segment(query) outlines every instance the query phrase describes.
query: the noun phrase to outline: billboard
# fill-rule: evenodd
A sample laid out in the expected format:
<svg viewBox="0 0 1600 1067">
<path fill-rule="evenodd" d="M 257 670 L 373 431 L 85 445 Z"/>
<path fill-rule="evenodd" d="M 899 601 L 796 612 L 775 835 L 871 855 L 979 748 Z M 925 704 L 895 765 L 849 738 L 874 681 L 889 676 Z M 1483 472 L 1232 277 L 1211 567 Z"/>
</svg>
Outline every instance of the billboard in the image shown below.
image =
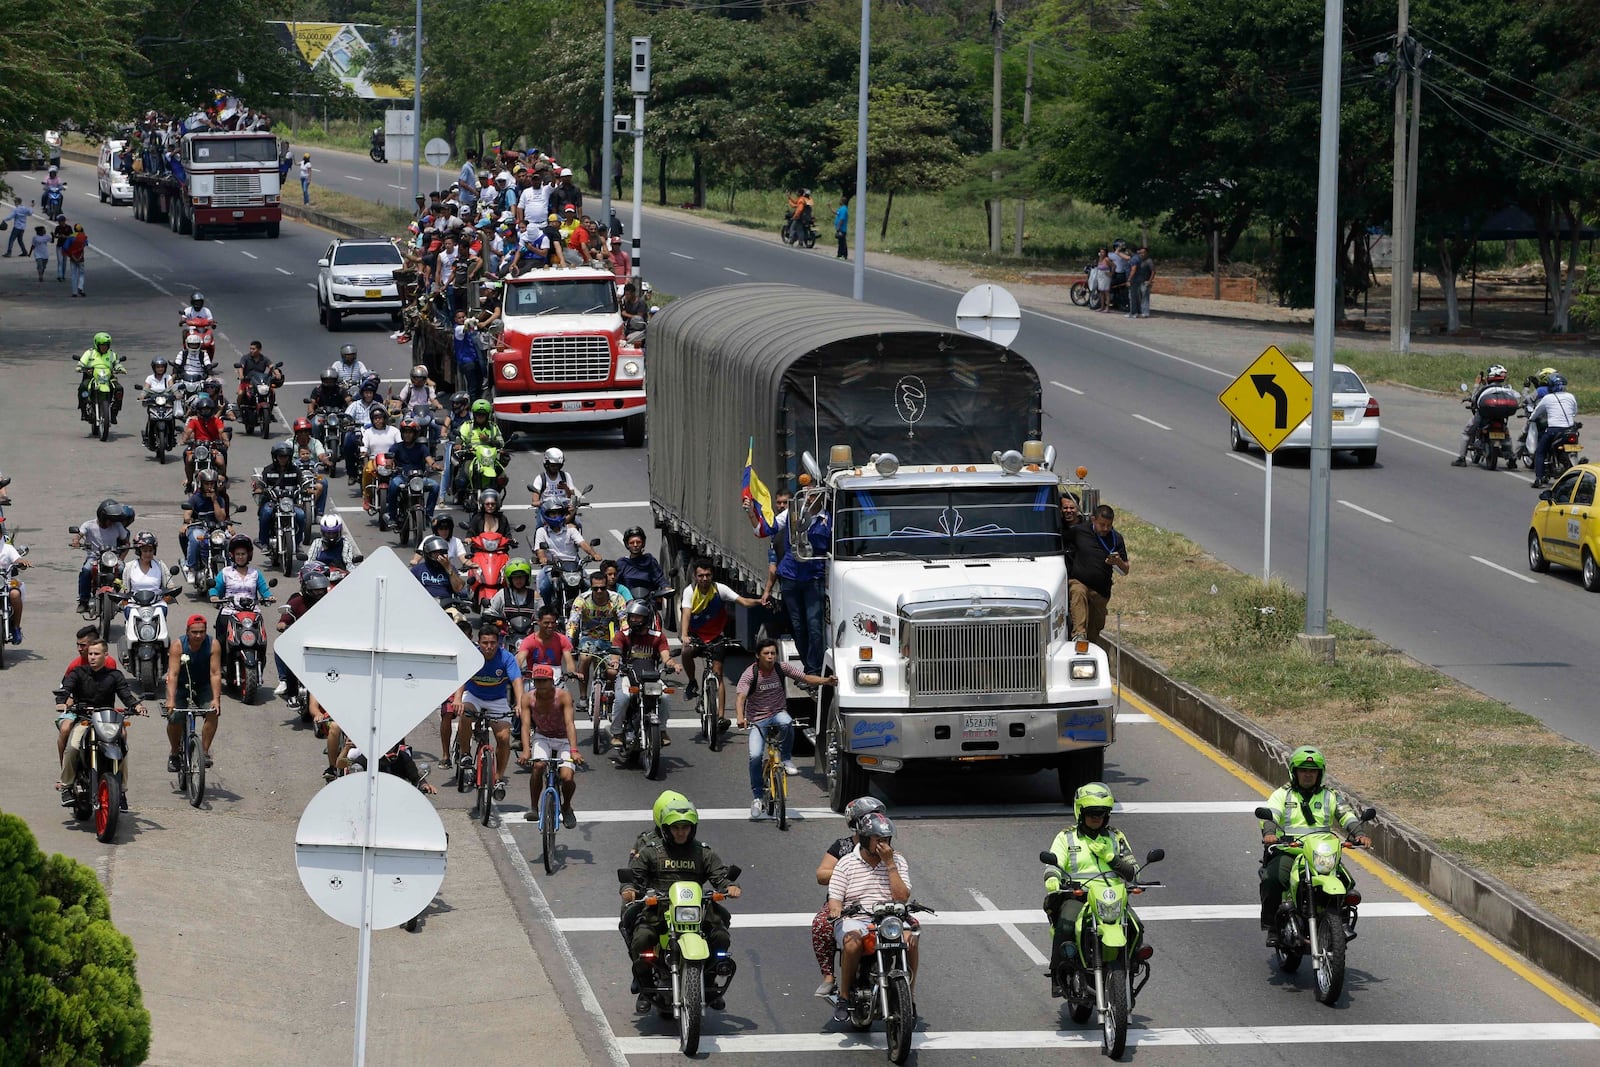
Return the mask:
<svg viewBox="0 0 1600 1067">
<path fill-rule="evenodd" d="M 411 79 L 404 79 L 398 84 L 373 84 L 357 69 L 356 58 L 369 51 L 369 47 L 356 24 L 294 21 L 274 21 L 269 24 L 285 48 L 292 49 L 309 70 L 326 70 L 334 76 L 353 94 L 364 99 L 409 99 L 412 95 Z M 367 26 L 368 31 L 383 32 L 375 27 Z"/>
</svg>

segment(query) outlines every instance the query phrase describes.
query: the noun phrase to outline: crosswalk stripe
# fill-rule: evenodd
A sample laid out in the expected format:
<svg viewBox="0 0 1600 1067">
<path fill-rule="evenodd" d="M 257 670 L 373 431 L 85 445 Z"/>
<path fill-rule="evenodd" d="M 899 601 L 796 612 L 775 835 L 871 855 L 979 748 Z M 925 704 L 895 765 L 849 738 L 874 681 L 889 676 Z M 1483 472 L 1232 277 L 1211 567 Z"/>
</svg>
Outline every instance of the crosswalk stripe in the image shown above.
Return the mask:
<svg viewBox="0 0 1600 1067">
<path fill-rule="evenodd" d="M 1061 817 L 1067 807 L 1058 803 L 1001 805 L 933 805 L 895 808 L 891 814 L 897 820 L 919 820 L 957 818 L 1042 817 Z M 1260 801 L 1181 801 L 1119 802 L 1114 809 L 1117 813 L 1135 815 L 1251 814 Z M 581 817 L 586 823 L 645 823 L 652 818 L 648 809 L 624 809 L 620 810 L 586 810 Z M 701 808 L 698 813 L 701 821 L 736 821 L 748 819 L 748 808 Z M 842 820 L 844 816 L 824 807 L 790 807 L 788 813 L 791 820 Z"/>
<path fill-rule="evenodd" d="M 1017 909 L 950 910 L 919 917 L 921 924 L 933 926 L 1046 926 L 1047 921 L 1040 907 Z M 1235 905 L 1135 905 L 1139 918 L 1147 922 L 1176 921 L 1253 920 L 1259 919 L 1259 904 L 1252 903 Z M 752 913 L 734 911 L 731 926 L 743 929 L 768 929 L 809 927 L 815 912 L 783 913 Z M 1406 918 L 1425 918 L 1429 915 L 1421 905 L 1411 902 L 1365 902 L 1360 909 L 1361 919 Z M 613 916 L 558 917 L 557 926 L 566 933 L 616 932 L 618 917 Z"/>
<path fill-rule="evenodd" d="M 1523 1023 L 1355 1024 L 1342 1023 L 1327 1025 L 1220 1027 L 1129 1028 L 1129 1047 L 1188 1047 L 1212 1045 L 1285 1045 L 1572 1041 L 1600 1041 L 1600 1028 L 1588 1023 Z M 914 1051 L 959 1051 L 1013 1049 L 1091 1049 L 1100 1046 L 1100 1032 L 1086 1028 L 1078 1031 L 988 1031 L 916 1032 L 911 1039 Z M 742 1054 L 845 1051 L 882 1051 L 887 1045 L 883 1032 L 855 1033 L 844 1032 L 717 1035 L 702 1035 L 700 1052 Z M 676 1037 L 618 1037 L 618 1044 L 627 1056 L 668 1055 L 677 1053 Z"/>
</svg>

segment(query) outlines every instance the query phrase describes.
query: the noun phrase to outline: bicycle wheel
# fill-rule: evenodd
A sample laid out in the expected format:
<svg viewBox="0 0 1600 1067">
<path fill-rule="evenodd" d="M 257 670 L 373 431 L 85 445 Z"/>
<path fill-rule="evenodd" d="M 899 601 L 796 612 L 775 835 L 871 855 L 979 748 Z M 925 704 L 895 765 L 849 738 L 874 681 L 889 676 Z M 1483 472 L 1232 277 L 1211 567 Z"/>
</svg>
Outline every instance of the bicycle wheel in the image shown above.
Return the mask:
<svg viewBox="0 0 1600 1067">
<path fill-rule="evenodd" d="M 475 780 L 477 788 L 477 809 L 482 825 L 490 826 L 492 818 L 492 793 L 494 770 L 493 751 L 488 744 L 479 745 L 476 753 L 474 763 Z"/>
<path fill-rule="evenodd" d="M 720 697 L 720 688 L 717 683 L 717 677 L 713 671 L 707 671 L 702 686 L 701 698 L 702 704 L 702 722 L 708 741 L 708 749 L 714 753 L 721 749 L 722 732 L 719 726 L 721 714 Z"/>
<path fill-rule="evenodd" d="M 560 816 L 556 792 L 548 786 L 542 795 L 539 819 L 543 849 L 543 864 L 546 875 L 554 873 L 554 846 L 558 823 Z"/>
<path fill-rule="evenodd" d="M 188 765 L 188 777 L 186 794 L 192 807 L 199 808 L 204 796 L 206 771 L 204 750 L 200 732 L 194 728 L 191 718 L 191 725 L 186 737 L 186 750 L 184 758 Z"/>
<path fill-rule="evenodd" d="M 780 831 L 788 830 L 787 807 L 787 775 L 781 763 L 774 758 L 772 768 L 773 777 L 770 786 L 774 800 L 774 818 Z"/>
</svg>

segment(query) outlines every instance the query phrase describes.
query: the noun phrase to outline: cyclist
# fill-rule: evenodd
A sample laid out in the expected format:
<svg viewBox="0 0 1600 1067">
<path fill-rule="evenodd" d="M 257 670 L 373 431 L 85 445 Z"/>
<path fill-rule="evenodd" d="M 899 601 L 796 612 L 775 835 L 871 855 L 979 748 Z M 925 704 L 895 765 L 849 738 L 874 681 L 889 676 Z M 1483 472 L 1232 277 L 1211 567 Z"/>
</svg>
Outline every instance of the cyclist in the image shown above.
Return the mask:
<svg viewBox="0 0 1600 1067">
<path fill-rule="evenodd" d="M 517 653 L 519 663 L 525 668 L 540 664 L 544 664 L 559 669 L 564 677 L 575 673 L 573 646 L 569 638 L 559 630 L 559 618 L 554 608 L 547 605 L 540 609 L 537 630 L 522 640 Z"/>
<path fill-rule="evenodd" d="M 658 910 L 645 908 L 639 899 L 653 891 L 663 896 L 673 881 L 707 882 L 736 900 L 741 894 L 740 887 L 731 884 L 730 871 L 709 844 L 697 840 L 698 810 L 684 795 L 668 790 L 657 799 L 652 812 L 655 834 L 641 834 L 629 859 L 633 882 L 622 889 L 622 923 L 633 963 L 634 982 L 630 990 L 639 994 L 634 1009 L 640 1014 L 650 1011 L 651 997 L 642 987 L 652 980 L 653 964 L 640 958 L 642 953 L 658 946 L 664 927 Z M 728 910 L 712 900 L 703 915 L 701 931 L 713 955 L 727 953 L 731 945 Z M 706 1006 L 721 1011 L 725 1006 L 720 990 L 711 984 L 712 975 L 707 969 Z"/>
<path fill-rule="evenodd" d="M 170 749 L 166 769 L 174 774 L 182 768 L 180 746 L 183 740 L 184 708 L 208 708 L 203 718 L 201 738 L 207 768 L 214 764 L 210 752 L 220 719 L 220 697 L 222 690 L 222 643 L 209 633 L 204 615 L 192 614 L 187 621 L 184 636 L 170 641 L 166 684 L 167 732 Z M 185 703 L 179 704 L 180 691 Z"/>
<path fill-rule="evenodd" d="M 623 663 L 641 667 L 659 666 L 666 671 L 681 670 L 680 664 L 671 656 L 667 640 L 661 632 L 651 628 L 652 611 L 645 601 L 635 600 L 626 609 L 626 627 L 618 633 L 613 643 L 619 652 L 611 658 L 611 665 L 620 678 L 620 667 Z M 611 744 L 620 748 L 632 697 L 626 685 L 617 685 L 611 728 Z M 669 718 L 666 696 L 662 695 L 660 706 L 660 716 L 664 724 Z M 670 745 L 667 729 L 662 729 L 662 746 Z"/>
<path fill-rule="evenodd" d="M 70 543 L 71 548 L 84 548 L 85 558 L 79 572 L 77 613 L 87 613 L 91 582 L 95 566 L 102 554 L 107 551 L 117 552 L 120 561 L 130 543 L 130 532 L 121 520 L 122 506 L 115 499 L 107 498 L 97 505 L 94 522 L 82 523 Z"/>
<path fill-rule="evenodd" d="M 1137 865 L 1126 837 L 1109 823 L 1115 801 L 1109 789 L 1103 783 L 1093 782 L 1079 788 L 1074 797 L 1075 826 L 1059 831 L 1048 850 L 1054 855 L 1057 867 L 1070 881 L 1079 882 L 1111 870 L 1130 884 L 1137 877 Z M 1052 995 L 1062 996 L 1061 977 L 1074 964 L 1077 951 L 1074 936 L 1077 918 L 1084 905 L 1083 901 L 1068 896 L 1050 918 L 1053 924 L 1052 951 Z M 1130 952 L 1142 937 L 1143 928 L 1130 905 L 1128 912 L 1136 940 Z M 1045 879 L 1045 890 L 1052 893 L 1062 888 L 1061 880 L 1052 871 Z"/>
<path fill-rule="evenodd" d="M 534 615 L 537 609 L 536 595 L 532 587 L 532 565 L 526 558 L 515 557 L 508 560 L 502 571 L 503 586 L 493 596 L 483 612 L 485 620 L 492 618 L 503 623 L 512 615 Z"/>
<path fill-rule="evenodd" d="M 829 879 L 828 892 L 828 913 L 835 923 L 835 940 L 841 955 L 837 977 L 839 990 L 834 1013 L 834 1022 L 847 1022 L 851 983 L 855 979 L 868 923 L 859 918 L 842 916 L 846 906 L 859 905 L 867 908 L 890 901 L 904 903 L 910 900 L 911 884 L 907 862 L 893 847 L 894 825 L 885 814 L 874 812 L 861 817 L 856 826 L 858 847 L 839 859 Z M 905 934 L 913 990 L 918 964 L 918 937 L 909 924 Z"/>
<path fill-rule="evenodd" d="M 857 828 L 861 819 L 873 812 L 882 812 L 886 810 L 882 802 L 869 795 L 852 801 L 844 809 L 850 834 L 835 840 L 825 851 L 816 872 L 817 883 L 826 889 L 838 861 L 857 847 Z M 822 975 L 822 981 L 813 995 L 822 999 L 831 996 L 836 992 L 836 981 L 833 970 L 835 950 L 834 921 L 829 917 L 826 896 L 811 924 L 812 948 Z"/>
<path fill-rule="evenodd" d="M 709 645 L 722 636 L 731 621 L 726 605 L 733 602 L 748 608 L 760 605 L 760 599 L 742 596 L 726 585 L 713 580 L 713 566 L 710 560 L 700 557 L 692 564 L 693 584 L 681 593 L 679 634 L 684 638 L 683 658 L 688 678 L 685 698 L 691 702 L 699 696 L 699 687 L 693 670 L 698 645 Z M 722 652 L 707 650 L 712 662 L 719 689 L 719 708 L 726 708 L 725 681 L 723 677 Z"/>
<path fill-rule="evenodd" d="M 778 641 L 764 637 L 756 644 L 756 660 L 742 675 L 737 685 L 737 722 L 740 729 L 749 726 L 748 765 L 752 797 L 750 819 L 755 822 L 762 818 L 764 784 L 762 780 L 766 729 L 776 728 L 781 731 L 780 749 L 783 771 L 788 776 L 799 775 L 799 770 L 792 758 L 794 739 L 793 721 L 787 710 L 786 677 L 813 686 L 833 684 L 835 678 L 810 675 L 780 660 Z"/>
<path fill-rule="evenodd" d="M 192 491 L 195 475 L 193 452 L 196 446 L 202 444 L 209 448 L 216 473 L 226 480 L 227 452 L 231 434 L 219 412 L 218 404 L 209 394 L 201 393 L 190 405 L 190 416 L 186 422 L 182 441 L 184 448 L 183 458 L 186 481 L 186 491 Z"/>
<path fill-rule="evenodd" d="M 577 745 L 573 702 L 569 693 L 556 685 L 554 668 L 538 663 L 527 672 L 532 681 L 532 688 L 523 698 L 524 719 L 532 723 L 532 740 L 522 764 L 531 767 L 530 788 L 530 811 L 525 814 L 526 821 L 537 821 L 540 795 L 543 790 L 546 760 L 558 761 L 563 825 L 569 829 L 576 828 L 577 822 L 572 802 L 576 787 L 575 768 L 585 763 Z"/>
<path fill-rule="evenodd" d="M 1309 827 L 1341 827 L 1348 831 L 1359 824 L 1359 817 L 1336 791 L 1323 785 L 1327 761 L 1319 749 L 1302 745 L 1292 753 L 1288 761 L 1290 781 L 1270 795 L 1266 806 L 1276 814 L 1275 825 L 1285 830 L 1297 830 Z M 1277 944 L 1276 913 L 1285 892 L 1294 858 L 1290 853 L 1270 849 L 1281 840 L 1271 824 L 1263 820 L 1260 824 L 1265 855 L 1260 876 L 1260 925 L 1267 933 L 1267 945 L 1274 948 Z M 1355 837 L 1359 845 L 1370 846 L 1371 840 L 1364 834 Z"/>
<path fill-rule="evenodd" d="M 512 719 L 515 713 L 520 719 L 525 752 L 531 750 L 528 743 L 530 728 L 521 672 L 514 656 L 501 647 L 499 630 L 492 625 L 484 625 L 478 633 L 478 645 L 484 660 L 477 672 L 455 695 L 454 701 L 462 716 L 462 729 L 457 731 L 457 759 L 466 761 L 471 729 L 468 720 L 484 718 L 493 730 L 496 752 L 494 798 L 498 802 L 505 797 L 505 777 L 510 754 Z"/>
<path fill-rule="evenodd" d="M 653 594 L 668 585 L 666 576 L 659 561 L 653 556 L 645 553 L 646 535 L 642 527 L 634 526 L 624 531 L 623 539 L 628 553 L 616 562 L 617 584 L 638 593 L 641 598 L 654 599 Z"/>
<path fill-rule="evenodd" d="M 606 582 L 604 567 L 590 575 L 590 590 L 574 599 L 567 623 L 567 636 L 576 642 L 579 653 L 609 648 L 618 629 L 625 625 L 625 604 L 621 597 L 612 592 Z M 577 673 L 580 680 L 580 695 L 587 692 L 587 678 L 591 656 L 582 656 L 579 660 Z M 580 696 L 580 707 L 586 707 L 586 698 Z"/>
</svg>

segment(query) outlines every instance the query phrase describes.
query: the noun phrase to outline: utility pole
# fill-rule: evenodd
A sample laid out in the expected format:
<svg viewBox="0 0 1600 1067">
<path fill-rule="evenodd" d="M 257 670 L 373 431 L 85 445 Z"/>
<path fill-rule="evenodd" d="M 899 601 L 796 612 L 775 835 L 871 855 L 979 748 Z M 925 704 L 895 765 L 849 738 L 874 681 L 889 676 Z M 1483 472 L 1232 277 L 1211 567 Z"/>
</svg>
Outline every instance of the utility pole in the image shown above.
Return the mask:
<svg viewBox="0 0 1600 1067">
<path fill-rule="evenodd" d="M 1003 0 L 994 0 L 994 8 L 992 16 L 993 54 L 992 152 L 999 153 L 1002 148 L 1002 62 Z M 997 257 L 1001 251 L 1001 200 L 998 187 L 1002 174 L 998 166 L 990 172 L 995 187 L 990 202 L 990 252 Z"/>
<path fill-rule="evenodd" d="M 865 263 L 867 244 L 867 177 L 870 35 L 870 0 L 861 0 L 861 12 L 857 131 L 856 185 L 853 206 L 856 242 L 852 275 L 852 297 L 858 301 L 864 300 Z"/>
<path fill-rule="evenodd" d="M 1404 311 L 1404 342 L 1409 352 L 1413 312 L 1418 307 L 1417 294 L 1413 289 L 1417 276 L 1419 259 L 1416 248 L 1416 219 L 1418 206 L 1420 145 L 1419 138 L 1420 99 L 1422 75 L 1420 66 L 1426 54 L 1409 38 L 1403 53 L 1410 78 L 1411 96 L 1409 119 L 1406 223 L 1405 227 L 1407 272 L 1406 301 Z"/>
<path fill-rule="evenodd" d="M 1391 62 L 1395 71 L 1393 136 L 1394 148 L 1391 241 L 1391 351 L 1400 354 L 1409 353 L 1409 269 L 1406 229 L 1408 207 L 1407 184 L 1407 95 L 1408 64 L 1406 60 L 1407 41 L 1409 36 L 1409 0 L 1399 0 L 1397 33 Z"/>
<path fill-rule="evenodd" d="M 1031 120 L 1031 103 L 1033 87 L 1034 59 L 1034 46 L 1030 43 L 1028 47 L 1024 98 L 1022 146 L 1026 148 L 1028 139 L 1027 134 Z M 1019 198 L 1016 207 L 1016 225 L 1014 241 L 1014 255 L 1020 258 L 1023 253 L 1023 237 L 1025 222 L 1025 199 Z"/>
<path fill-rule="evenodd" d="M 613 181 L 614 141 L 614 78 L 615 0 L 606 0 L 606 21 L 604 51 L 603 137 L 601 198 L 601 218 L 599 222 L 606 239 L 604 247 L 609 248 L 609 240 L 612 235 L 611 223 L 612 213 L 611 193 Z"/>
<path fill-rule="evenodd" d="M 423 12 L 422 0 L 416 0 L 415 10 L 414 43 L 413 142 L 412 194 L 414 198 L 421 194 L 420 179 L 420 164 L 422 153 L 422 131 L 421 86 L 423 73 L 422 52 Z"/>
</svg>

